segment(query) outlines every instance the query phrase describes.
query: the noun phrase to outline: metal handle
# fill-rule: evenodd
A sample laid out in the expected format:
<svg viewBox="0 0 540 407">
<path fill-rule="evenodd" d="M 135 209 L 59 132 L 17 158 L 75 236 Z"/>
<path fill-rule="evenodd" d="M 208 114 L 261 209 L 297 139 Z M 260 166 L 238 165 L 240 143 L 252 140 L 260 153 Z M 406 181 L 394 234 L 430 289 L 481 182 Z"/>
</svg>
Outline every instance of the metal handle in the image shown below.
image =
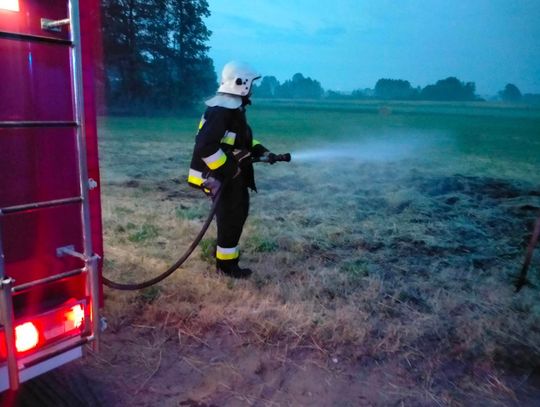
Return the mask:
<svg viewBox="0 0 540 407">
<path fill-rule="evenodd" d="M 44 18 L 41 18 L 41 29 L 43 30 L 57 32 L 61 32 L 61 29 L 63 26 L 70 25 L 71 21 L 70 18 L 68 18 L 60 20 L 52 20 Z"/>
</svg>

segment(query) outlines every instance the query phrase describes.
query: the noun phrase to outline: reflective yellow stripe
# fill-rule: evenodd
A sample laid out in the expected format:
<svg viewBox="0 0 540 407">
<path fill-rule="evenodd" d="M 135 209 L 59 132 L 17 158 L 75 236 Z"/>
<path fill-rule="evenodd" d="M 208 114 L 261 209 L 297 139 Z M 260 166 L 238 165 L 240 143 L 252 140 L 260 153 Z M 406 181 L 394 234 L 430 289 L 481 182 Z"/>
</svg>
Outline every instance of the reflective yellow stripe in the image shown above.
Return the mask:
<svg viewBox="0 0 540 407">
<path fill-rule="evenodd" d="M 252 147 L 256 147 L 254 146 L 259 145 L 261 144 L 261 142 L 255 139 L 253 139 L 252 142 Z"/>
<path fill-rule="evenodd" d="M 230 248 L 223 248 L 219 246 L 217 246 L 216 253 L 216 258 L 220 260 L 231 260 L 235 259 L 239 257 L 239 249 L 238 247 Z"/>
<path fill-rule="evenodd" d="M 201 129 L 204 125 L 206 121 L 204 117 L 205 116 L 202 116 L 198 127 L 198 130 L 202 130 Z"/>
<path fill-rule="evenodd" d="M 188 178 L 188 182 L 197 186 L 201 186 L 204 181 L 203 179 L 190 176 Z"/>
<path fill-rule="evenodd" d="M 220 149 L 218 149 L 218 151 L 210 156 L 202 159 L 211 170 L 214 170 L 220 167 L 226 162 L 227 158 L 226 154 Z"/>
<path fill-rule="evenodd" d="M 200 187 L 205 180 L 202 175 L 202 172 L 191 169 L 189 171 L 188 177 L 188 181 L 189 183 Z"/>
<path fill-rule="evenodd" d="M 233 146 L 234 146 L 235 141 L 236 137 L 236 133 L 227 131 L 225 134 L 225 135 L 221 141 L 221 143 L 227 144 Z"/>
</svg>

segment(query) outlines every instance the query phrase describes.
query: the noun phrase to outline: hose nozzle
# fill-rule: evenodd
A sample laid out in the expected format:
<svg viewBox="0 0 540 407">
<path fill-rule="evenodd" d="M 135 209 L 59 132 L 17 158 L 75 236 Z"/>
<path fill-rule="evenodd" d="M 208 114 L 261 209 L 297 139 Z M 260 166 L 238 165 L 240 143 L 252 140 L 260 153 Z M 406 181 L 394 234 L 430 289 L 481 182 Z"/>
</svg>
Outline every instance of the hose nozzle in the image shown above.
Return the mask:
<svg viewBox="0 0 540 407">
<path fill-rule="evenodd" d="M 286 153 L 282 154 L 276 154 L 264 155 L 260 157 L 256 158 L 253 159 L 253 162 L 263 162 L 272 164 L 276 162 L 290 162 L 291 160 L 291 154 L 289 153 Z"/>
<path fill-rule="evenodd" d="M 291 160 L 291 154 L 289 153 L 286 153 L 282 154 L 277 154 L 275 160 L 277 161 L 290 162 Z"/>
</svg>

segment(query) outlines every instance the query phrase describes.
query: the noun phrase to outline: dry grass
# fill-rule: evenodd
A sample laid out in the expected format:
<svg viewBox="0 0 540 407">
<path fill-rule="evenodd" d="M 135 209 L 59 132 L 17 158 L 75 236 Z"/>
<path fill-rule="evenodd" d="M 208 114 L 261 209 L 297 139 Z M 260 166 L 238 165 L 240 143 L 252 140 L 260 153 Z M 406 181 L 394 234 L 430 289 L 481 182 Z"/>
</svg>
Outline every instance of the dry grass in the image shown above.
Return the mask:
<svg viewBox="0 0 540 407">
<path fill-rule="evenodd" d="M 540 302 L 538 290 L 529 288 L 515 295 L 510 279 L 518 269 L 530 226 L 540 207 L 540 193 L 527 179 L 532 163 L 526 160 L 512 166 L 476 150 L 465 153 L 452 147 L 450 161 L 438 160 L 450 151 L 433 147 L 429 154 L 387 161 L 352 162 L 343 176 L 343 162 L 304 163 L 258 168 L 260 193 L 252 197 L 252 212 L 242 239 L 243 262 L 257 271 L 250 281 L 234 281 L 215 275 L 209 254 L 216 231 L 212 226 L 203 249 L 198 249 L 182 269 L 157 287 L 129 294 L 106 290 L 106 313 L 113 331 L 127 324 L 155 327 L 167 334 L 204 343 L 205 334 L 220 326 L 254 344 L 316 349 L 323 354 L 347 353 L 350 357 L 368 356 L 380 361 L 396 359 L 419 386 L 412 394 L 400 389 L 405 398 L 420 399 L 432 405 L 447 405 L 469 399 L 471 391 L 495 404 L 516 398 L 504 376 L 513 372 L 529 374 L 540 366 Z M 201 226 L 209 202 L 176 178 L 187 172 L 191 142 L 188 132 L 165 143 L 141 141 L 126 146 L 106 132 L 103 198 L 106 250 L 105 275 L 121 281 L 142 280 L 161 272 L 180 255 Z M 298 142 L 278 139 L 279 148 L 288 149 Z M 157 366 L 155 356 L 149 365 Z M 115 158 L 119 153 L 126 161 Z"/>
</svg>

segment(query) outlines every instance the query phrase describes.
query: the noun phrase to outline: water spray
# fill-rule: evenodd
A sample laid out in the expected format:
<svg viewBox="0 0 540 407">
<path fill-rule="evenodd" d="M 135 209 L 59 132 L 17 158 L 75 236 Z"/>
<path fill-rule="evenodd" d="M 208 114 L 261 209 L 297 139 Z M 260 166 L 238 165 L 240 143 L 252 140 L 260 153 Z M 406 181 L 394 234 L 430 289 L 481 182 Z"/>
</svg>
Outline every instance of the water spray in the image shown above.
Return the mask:
<svg viewBox="0 0 540 407">
<path fill-rule="evenodd" d="M 338 160 L 344 160 L 368 162 L 386 162 L 400 160 L 414 155 L 429 147 L 429 143 L 418 140 L 400 140 L 385 138 L 387 139 L 368 140 L 361 142 L 354 143 L 348 142 L 337 144 L 328 145 L 317 148 L 303 150 L 293 153 L 292 156 L 295 162 L 320 162 Z"/>
</svg>

